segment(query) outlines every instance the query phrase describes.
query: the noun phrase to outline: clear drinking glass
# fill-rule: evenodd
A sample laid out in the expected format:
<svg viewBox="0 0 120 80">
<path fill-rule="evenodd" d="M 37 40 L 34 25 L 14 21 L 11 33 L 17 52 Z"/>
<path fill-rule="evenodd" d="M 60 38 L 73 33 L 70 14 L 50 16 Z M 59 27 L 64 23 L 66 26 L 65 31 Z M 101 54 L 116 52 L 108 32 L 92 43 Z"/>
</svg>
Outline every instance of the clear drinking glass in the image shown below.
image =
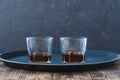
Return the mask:
<svg viewBox="0 0 120 80">
<path fill-rule="evenodd" d="M 62 59 L 63 63 L 81 63 L 85 61 L 85 55 L 87 43 L 87 38 L 85 37 L 61 37 L 60 40 L 61 49 L 62 55 Z"/>
<path fill-rule="evenodd" d="M 29 59 L 31 62 L 46 63 L 51 63 L 52 49 L 52 43 L 53 37 L 27 37 L 26 40 L 28 53 Z"/>
</svg>

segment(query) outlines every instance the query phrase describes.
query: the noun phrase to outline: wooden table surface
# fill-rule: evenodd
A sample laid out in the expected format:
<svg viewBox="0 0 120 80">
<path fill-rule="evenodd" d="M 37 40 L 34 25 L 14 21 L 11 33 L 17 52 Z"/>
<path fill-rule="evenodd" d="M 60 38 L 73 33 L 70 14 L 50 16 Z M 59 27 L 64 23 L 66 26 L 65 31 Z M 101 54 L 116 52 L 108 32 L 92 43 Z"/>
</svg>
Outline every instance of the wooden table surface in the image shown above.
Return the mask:
<svg viewBox="0 0 120 80">
<path fill-rule="evenodd" d="M 80 72 L 60 72 L 62 73 L 58 72 L 48 72 L 32 71 L 24 70 L 11 68 L 6 66 L 1 62 L 0 63 L 0 80 L 120 80 L 120 60 L 118 61 L 114 64 L 114 65 L 103 68 L 101 68 L 93 70 L 88 70 Z"/>
</svg>

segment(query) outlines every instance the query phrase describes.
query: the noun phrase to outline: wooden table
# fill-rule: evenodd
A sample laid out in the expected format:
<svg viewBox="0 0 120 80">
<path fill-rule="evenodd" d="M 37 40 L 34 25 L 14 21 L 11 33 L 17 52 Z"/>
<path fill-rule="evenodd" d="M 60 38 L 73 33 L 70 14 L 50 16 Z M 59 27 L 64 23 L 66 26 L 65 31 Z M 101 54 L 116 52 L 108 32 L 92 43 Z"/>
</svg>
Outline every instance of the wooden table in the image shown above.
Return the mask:
<svg viewBox="0 0 120 80">
<path fill-rule="evenodd" d="M 0 80 L 120 80 L 120 60 L 118 61 L 112 66 L 111 66 L 104 68 L 92 70 L 88 70 L 81 72 L 60 72 L 62 73 L 56 72 L 48 72 L 32 71 L 24 70 L 11 68 L 6 66 L 1 62 L 0 63 Z"/>
</svg>

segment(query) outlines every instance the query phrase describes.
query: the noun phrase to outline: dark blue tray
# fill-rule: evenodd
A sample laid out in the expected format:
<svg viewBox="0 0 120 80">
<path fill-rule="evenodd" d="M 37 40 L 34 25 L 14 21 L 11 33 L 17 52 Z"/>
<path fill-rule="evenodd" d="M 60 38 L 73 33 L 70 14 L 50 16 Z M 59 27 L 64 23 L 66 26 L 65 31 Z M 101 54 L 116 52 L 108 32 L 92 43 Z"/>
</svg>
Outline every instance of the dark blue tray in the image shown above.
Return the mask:
<svg viewBox="0 0 120 80">
<path fill-rule="evenodd" d="M 91 69 L 100 68 L 105 66 L 110 65 L 112 64 L 120 58 L 120 55 L 115 53 L 107 52 L 103 51 L 91 50 L 87 50 L 86 53 L 85 63 L 79 64 L 63 64 L 62 61 L 61 54 L 60 50 L 56 49 L 57 50 L 53 50 L 52 59 L 52 63 L 50 64 L 40 64 L 29 62 L 28 56 L 26 55 L 28 55 L 27 51 L 18 51 L 3 53 L 0 55 L 0 60 L 3 61 L 6 66 L 22 69 L 31 70 L 47 71 L 63 71 L 61 72 L 66 71 L 78 71 L 87 69 Z"/>
</svg>

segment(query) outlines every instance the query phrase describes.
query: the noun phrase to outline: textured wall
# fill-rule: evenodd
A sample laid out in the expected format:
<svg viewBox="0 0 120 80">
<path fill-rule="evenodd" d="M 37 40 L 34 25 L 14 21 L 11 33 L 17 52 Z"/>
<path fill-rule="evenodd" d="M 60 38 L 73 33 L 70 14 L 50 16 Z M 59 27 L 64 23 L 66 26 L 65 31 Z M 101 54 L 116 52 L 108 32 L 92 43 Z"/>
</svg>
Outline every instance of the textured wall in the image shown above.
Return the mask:
<svg viewBox="0 0 120 80">
<path fill-rule="evenodd" d="M 93 49 L 111 51 L 113 52 L 120 53 L 120 36 L 119 38 L 120 30 L 120 0 L 0 0 L 0 51 L 12 51 L 17 50 L 26 49 L 25 37 L 30 36 L 52 36 L 55 38 L 54 41 L 54 48 L 59 48 L 59 37 L 62 36 L 84 36 L 88 37 L 88 44 L 87 48 L 89 49 Z"/>
</svg>

